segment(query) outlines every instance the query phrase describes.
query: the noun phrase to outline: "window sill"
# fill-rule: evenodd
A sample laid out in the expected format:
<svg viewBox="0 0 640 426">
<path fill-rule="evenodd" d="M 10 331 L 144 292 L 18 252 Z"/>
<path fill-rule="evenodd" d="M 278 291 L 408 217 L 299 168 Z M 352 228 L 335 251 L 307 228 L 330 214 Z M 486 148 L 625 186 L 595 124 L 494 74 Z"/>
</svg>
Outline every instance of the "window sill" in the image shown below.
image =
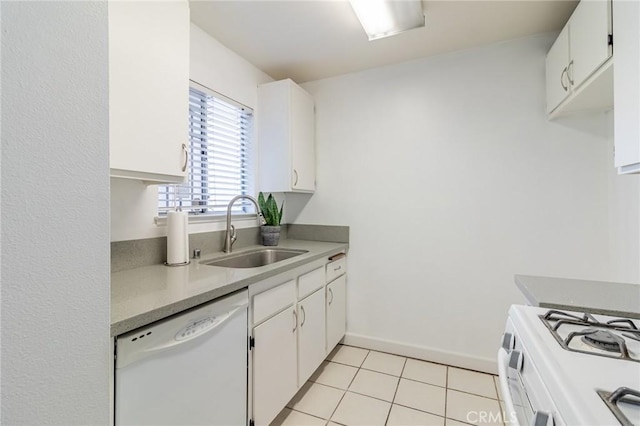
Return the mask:
<svg viewBox="0 0 640 426">
<path fill-rule="evenodd" d="M 226 215 L 190 215 L 188 218 L 188 224 L 213 223 L 218 223 L 226 221 Z M 231 217 L 233 221 L 244 220 L 257 220 L 257 214 L 233 214 Z M 167 226 L 167 216 L 156 216 L 154 219 L 156 226 Z"/>
</svg>

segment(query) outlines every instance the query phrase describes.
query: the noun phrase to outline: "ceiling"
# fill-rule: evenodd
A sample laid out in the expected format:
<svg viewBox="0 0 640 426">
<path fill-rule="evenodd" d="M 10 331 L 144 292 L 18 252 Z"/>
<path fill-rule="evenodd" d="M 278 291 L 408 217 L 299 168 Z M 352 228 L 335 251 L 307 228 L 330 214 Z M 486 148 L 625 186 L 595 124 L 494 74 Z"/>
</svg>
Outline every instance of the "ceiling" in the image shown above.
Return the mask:
<svg viewBox="0 0 640 426">
<path fill-rule="evenodd" d="M 348 1 L 344 0 L 294 0 L 284 1 L 262 0 L 191 0 L 191 21 L 229 48 L 275 79 L 291 78 L 299 83 L 459 50 L 493 42 L 512 39 L 538 33 L 561 30 L 578 2 L 573 0 L 516 0 L 494 1 L 481 0 L 461 1 L 456 0 L 422 1 L 427 26 L 390 37 L 369 42 Z"/>
</svg>

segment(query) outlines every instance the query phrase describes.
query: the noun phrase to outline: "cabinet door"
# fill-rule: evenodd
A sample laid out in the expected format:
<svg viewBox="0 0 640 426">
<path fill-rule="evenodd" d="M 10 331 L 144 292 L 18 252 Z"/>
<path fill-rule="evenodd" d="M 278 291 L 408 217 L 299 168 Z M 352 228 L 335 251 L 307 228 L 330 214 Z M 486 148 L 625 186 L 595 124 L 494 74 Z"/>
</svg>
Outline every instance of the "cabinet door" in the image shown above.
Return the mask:
<svg viewBox="0 0 640 426">
<path fill-rule="evenodd" d="M 640 3 L 636 1 L 614 1 L 613 6 L 615 19 L 614 32 L 615 54 L 614 77 L 614 115 L 615 129 L 614 133 L 615 147 L 615 166 L 619 168 L 619 173 L 640 173 L 640 77 L 640 8 Z"/>
<path fill-rule="evenodd" d="M 571 59 L 568 70 L 572 86 L 578 86 L 604 63 L 611 56 L 608 36 L 610 32 L 610 1 L 604 0 L 580 1 L 569 21 L 570 34 L 569 41 Z"/>
<path fill-rule="evenodd" d="M 298 303 L 298 317 L 300 322 L 298 340 L 298 350 L 299 378 L 298 383 L 301 387 L 320 365 L 326 356 L 325 339 L 325 295 L 323 289 L 321 288 Z"/>
<path fill-rule="evenodd" d="M 569 81 L 567 77 L 567 70 L 569 59 L 569 27 L 567 24 L 561 32 L 549 51 L 546 58 L 546 89 L 547 111 L 548 113 L 554 110 L 567 96 L 569 92 Z"/>
<path fill-rule="evenodd" d="M 346 327 L 346 275 L 343 275 L 327 285 L 326 305 L 327 325 L 327 352 L 331 351 L 345 335 Z"/>
<path fill-rule="evenodd" d="M 297 390 L 296 350 L 297 328 L 297 315 L 295 306 L 293 306 L 254 328 L 253 333 L 255 344 L 253 351 L 253 419 L 256 425 L 268 425 L 295 394 Z"/>
<path fill-rule="evenodd" d="M 294 191 L 315 191 L 315 146 L 314 105 L 312 97 L 297 85 L 291 84 L 291 139 L 292 167 L 291 171 L 292 177 L 291 186 Z"/>
<path fill-rule="evenodd" d="M 112 176 L 164 182 L 182 182 L 186 174 L 184 169 L 186 154 L 181 145 L 188 143 L 189 33 L 190 29 L 188 1 L 109 1 L 109 96 L 110 164 Z"/>
</svg>

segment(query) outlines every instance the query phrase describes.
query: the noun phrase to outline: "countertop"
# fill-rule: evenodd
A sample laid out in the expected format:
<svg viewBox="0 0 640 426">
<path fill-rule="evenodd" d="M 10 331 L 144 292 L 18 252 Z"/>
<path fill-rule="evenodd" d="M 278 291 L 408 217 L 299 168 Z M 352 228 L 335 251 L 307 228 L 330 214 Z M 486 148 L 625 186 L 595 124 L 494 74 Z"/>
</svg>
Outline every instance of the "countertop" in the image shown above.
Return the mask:
<svg viewBox="0 0 640 426">
<path fill-rule="evenodd" d="M 568 310 L 621 317 L 640 319 L 640 284 L 608 282 L 546 277 L 515 275 L 515 282 L 517 286 L 523 293 L 530 304 L 536 306 L 553 309 Z"/>
<path fill-rule="evenodd" d="M 222 253 L 206 256 L 199 260 L 192 260 L 189 265 L 178 267 L 169 267 L 162 265 L 155 265 L 117 272 L 111 274 L 111 336 L 116 336 L 146 325 L 198 305 L 247 287 L 252 284 L 320 258 L 344 251 L 348 248 L 348 243 L 338 243 L 296 240 L 283 240 L 277 247 L 306 250 L 309 252 L 289 259 L 261 267 L 240 269 L 209 266 L 201 263 L 224 255 Z M 234 250 L 234 253 L 265 247 L 261 246 L 252 246 Z"/>
</svg>

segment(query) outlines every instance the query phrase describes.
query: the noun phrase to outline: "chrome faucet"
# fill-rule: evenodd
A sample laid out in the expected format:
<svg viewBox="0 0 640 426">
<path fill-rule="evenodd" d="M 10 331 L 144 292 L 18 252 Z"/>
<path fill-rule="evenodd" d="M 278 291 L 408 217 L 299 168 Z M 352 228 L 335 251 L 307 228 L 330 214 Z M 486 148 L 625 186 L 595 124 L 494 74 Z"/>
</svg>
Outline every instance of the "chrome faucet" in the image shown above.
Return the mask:
<svg viewBox="0 0 640 426">
<path fill-rule="evenodd" d="M 238 195 L 231 199 L 227 207 L 226 220 L 226 230 L 224 246 L 223 251 L 226 253 L 232 253 L 232 244 L 236 241 L 237 237 L 235 230 L 235 228 L 231 223 L 231 210 L 233 205 L 237 200 L 242 199 L 248 199 L 255 205 L 258 218 L 260 225 L 265 225 L 266 222 L 261 212 L 257 202 L 255 198 L 249 195 Z"/>
</svg>

